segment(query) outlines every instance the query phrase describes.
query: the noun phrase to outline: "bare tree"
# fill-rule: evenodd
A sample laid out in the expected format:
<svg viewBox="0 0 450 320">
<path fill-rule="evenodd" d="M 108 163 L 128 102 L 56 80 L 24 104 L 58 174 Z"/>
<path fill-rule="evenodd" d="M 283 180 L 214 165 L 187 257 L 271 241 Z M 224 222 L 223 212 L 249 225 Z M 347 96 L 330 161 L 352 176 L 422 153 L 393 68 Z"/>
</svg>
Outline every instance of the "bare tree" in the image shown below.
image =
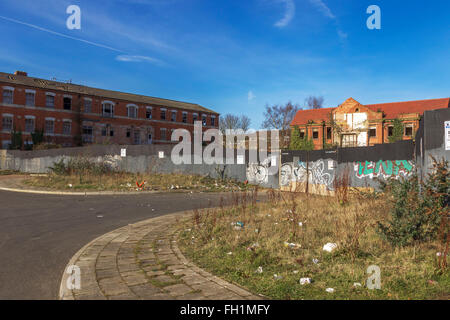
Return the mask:
<svg viewBox="0 0 450 320">
<path fill-rule="evenodd" d="M 242 115 L 240 119 L 240 128 L 245 132 L 246 132 L 250 129 L 251 119 L 248 117 L 244 115 Z"/>
<path fill-rule="evenodd" d="M 251 121 L 252 120 L 248 117 L 244 115 L 240 116 L 230 114 L 226 114 L 226 115 L 220 117 L 220 120 L 219 127 L 222 133 L 225 133 L 227 129 L 234 130 L 238 129 L 242 129 L 245 132 L 249 129 Z"/>
<path fill-rule="evenodd" d="M 325 99 L 321 96 L 309 96 L 309 97 L 305 99 L 305 107 L 312 109 L 318 109 L 322 108 L 324 100 Z"/>
<path fill-rule="evenodd" d="M 263 128 L 268 129 L 288 130 L 293 119 L 295 115 L 299 109 L 298 105 L 294 105 L 290 102 L 283 106 L 281 105 L 275 105 L 271 106 L 266 105 L 266 110 L 264 113 L 264 117 L 265 119 L 262 125 Z"/>
</svg>

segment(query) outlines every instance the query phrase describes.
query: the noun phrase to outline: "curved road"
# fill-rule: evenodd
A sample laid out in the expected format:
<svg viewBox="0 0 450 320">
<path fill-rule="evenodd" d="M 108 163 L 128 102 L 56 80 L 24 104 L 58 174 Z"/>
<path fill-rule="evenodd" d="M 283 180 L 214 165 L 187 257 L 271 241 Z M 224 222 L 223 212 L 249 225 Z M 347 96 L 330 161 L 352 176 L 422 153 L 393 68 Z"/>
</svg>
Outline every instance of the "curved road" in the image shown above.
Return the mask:
<svg viewBox="0 0 450 320">
<path fill-rule="evenodd" d="M 61 277 L 70 258 L 83 246 L 97 237 L 122 226 L 149 218 L 179 211 L 201 208 L 217 205 L 222 197 L 229 200 L 229 194 L 199 193 L 171 193 L 126 195 L 70 196 L 30 194 L 0 191 L 0 299 L 57 299 Z"/>
</svg>

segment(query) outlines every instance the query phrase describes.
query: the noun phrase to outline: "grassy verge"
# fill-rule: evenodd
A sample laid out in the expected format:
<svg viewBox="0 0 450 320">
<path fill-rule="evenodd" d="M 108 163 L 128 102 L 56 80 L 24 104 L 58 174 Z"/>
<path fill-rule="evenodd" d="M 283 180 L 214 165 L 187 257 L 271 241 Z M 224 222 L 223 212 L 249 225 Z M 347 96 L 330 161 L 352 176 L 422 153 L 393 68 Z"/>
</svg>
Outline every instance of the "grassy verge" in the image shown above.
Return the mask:
<svg viewBox="0 0 450 320">
<path fill-rule="evenodd" d="M 44 176 L 34 176 L 24 181 L 24 184 L 36 188 L 53 190 L 76 191 L 134 191 L 138 190 L 155 191 L 203 191 L 208 192 L 225 191 L 229 191 L 233 189 L 242 190 L 248 189 L 245 184 L 229 180 L 218 180 L 207 177 L 195 175 L 169 174 L 137 174 L 117 172 L 111 172 L 103 174 L 67 174 L 63 175 L 51 174 Z"/>
<path fill-rule="evenodd" d="M 242 285 L 255 293 L 259 293 L 275 299 L 448 299 L 450 291 L 450 273 L 437 268 L 438 243 L 433 242 L 400 248 L 392 247 L 376 233 L 376 222 L 388 220 L 389 202 L 384 198 L 353 196 L 347 204 L 341 205 L 335 198 L 271 192 L 268 203 L 257 203 L 254 194 L 233 195 L 229 202 L 230 206 L 194 212 L 192 218 L 183 227 L 179 241 L 180 249 L 198 265 L 227 280 Z M 370 290 L 366 287 L 367 267 L 377 265 L 381 271 L 381 289 Z M 330 242 L 338 245 L 331 253 L 323 250 L 323 246 Z M 311 278 L 313 283 L 302 285 L 298 282 L 302 278 Z M 333 288 L 335 292 L 327 293 L 326 288 Z"/>
</svg>

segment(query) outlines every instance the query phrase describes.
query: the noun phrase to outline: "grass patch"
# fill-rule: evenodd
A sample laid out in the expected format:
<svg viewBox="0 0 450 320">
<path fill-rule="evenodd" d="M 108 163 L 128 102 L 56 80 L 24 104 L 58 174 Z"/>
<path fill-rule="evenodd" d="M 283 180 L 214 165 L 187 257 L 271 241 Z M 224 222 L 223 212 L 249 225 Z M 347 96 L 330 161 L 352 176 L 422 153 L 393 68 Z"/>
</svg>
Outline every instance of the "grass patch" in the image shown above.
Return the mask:
<svg viewBox="0 0 450 320">
<path fill-rule="evenodd" d="M 76 191 L 158 191 L 194 191 L 213 192 L 228 191 L 236 189 L 241 190 L 246 190 L 248 185 L 231 180 L 226 180 L 214 179 L 210 177 L 195 175 L 171 174 L 138 174 L 118 172 L 112 172 L 99 175 L 86 173 L 81 176 L 76 174 L 59 175 L 57 174 L 49 174 L 45 176 L 34 176 L 24 181 L 24 184 L 36 188 L 53 190 Z"/>
<path fill-rule="evenodd" d="M 294 193 L 269 192 L 269 202 L 257 203 L 255 192 L 238 194 L 233 193 L 226 206 L 194 212 L 191 219 L 184 224 L 178 243 L 182 251 L 199 266 L 227 280 L 241 285 L 254 292 L 276 299 L 447 299 L 450 291 L 450 275 L 447 269 L 439 269 L 436 254 L 439 250 L 439 242 L 433 241 L 402 247 L 393 247 L 376 233 L 377 222 L 389 220 L 390 202 L 383 196 L 376 197 L 350 196 L 345 204 L 331 197 L 317 196 Z M 381 271 L 381 290 L 369 290 L 365 285 L 368 277 L 367 268 L 372 265 L 378 265 Z M 327 242 L 337 243 L 337 248 L 330 253 L 322 249 Z M 298 282 L 303 277 L 312 278 L 312 284 L 302 285 Z M 327 293 L 326 288 L 334 288 L 334 293 Z M 295 244 L 289 247 L 284 242 Z M 354 287 L 354 282 L 363 285 Z M 256 272 L 262 266 L 262 272 Z"/>
</svg>

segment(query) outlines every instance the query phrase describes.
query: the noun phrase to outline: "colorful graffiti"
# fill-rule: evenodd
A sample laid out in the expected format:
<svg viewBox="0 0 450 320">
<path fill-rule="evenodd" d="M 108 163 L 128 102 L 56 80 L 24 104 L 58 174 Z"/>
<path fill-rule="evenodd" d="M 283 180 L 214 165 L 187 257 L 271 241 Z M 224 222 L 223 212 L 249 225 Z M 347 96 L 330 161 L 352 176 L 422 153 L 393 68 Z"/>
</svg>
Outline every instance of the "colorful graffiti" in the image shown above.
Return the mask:
<svg viewBox="0 0 450 320">
<path fill-rule="evenodd" d="M 414 162 L 407 160 L 379 160 L 378 162 L 366 161 L 359 161 L 354 163 L 354 168 L 356 175 L 356 177 L 361 179 L 363 178 L 370 177 L 368 178 L 382 177 L 385 179 L 392 177 L 397 178 L 401 176 L 407 177 L 412 174 L 414 167 Z"/>
<path fill-rule="evenodd" d="M 317 161 L 312 161 L 309 163 L 308 170 L 306 163 L 301 161 L 298 162 L 298 167 L 294 167 L 294 163 L 287 163 L 283 164 L 281 168 L 280 181 L 281 186 L 286 186 L 290 184 L 290 182 L 306 182 L 308 176 L 309 183 L 314 184 L 318 184 L 327 186 L 327 188 L 331 190 L 334 179 L 334 171 L 327 172 L 324 160 L 319 160 Z"/>
</svg>

